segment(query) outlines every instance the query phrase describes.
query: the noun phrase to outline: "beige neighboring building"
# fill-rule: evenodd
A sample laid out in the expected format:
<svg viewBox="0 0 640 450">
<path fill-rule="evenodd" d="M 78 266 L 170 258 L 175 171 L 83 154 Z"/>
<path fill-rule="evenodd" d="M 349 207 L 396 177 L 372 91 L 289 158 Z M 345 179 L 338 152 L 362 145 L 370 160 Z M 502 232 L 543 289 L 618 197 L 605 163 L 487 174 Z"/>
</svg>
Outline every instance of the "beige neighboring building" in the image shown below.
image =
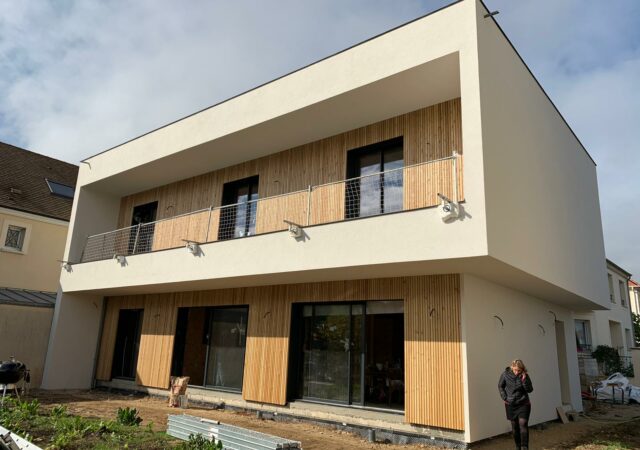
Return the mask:
<svg viewBox="0 0 640 450">
<path fill-rule="evenodd" d="M 573 312 L 609 308 L 596 165 L 481 1 L 463 0 L 235 97 L 91 157 L 81 166 L 65 256 L 74 266 L 62 272 L 43 385 L 47 389 L 85 389 L 99 385 L 166 395 L 171 375 L 190 376 L 192 398 L 244 408 L 379 430 L 378 436 L 470 443 L 510 430 L 496 386 L 500 374 L 514 357 L 525 360 L 534 382 L 532 424 L 556 420 L 558 406 L 582 410 Z"/>
<path fill-rule="evenodd" d="M 38 387 L 41 381 L 60 273 L 69 222 L 78 167 L 74 165 L 0 142 L 0 360 L 7 360 L 11 355 L 24 362 L 30 370 L 32 387 Z"/>
</svg>

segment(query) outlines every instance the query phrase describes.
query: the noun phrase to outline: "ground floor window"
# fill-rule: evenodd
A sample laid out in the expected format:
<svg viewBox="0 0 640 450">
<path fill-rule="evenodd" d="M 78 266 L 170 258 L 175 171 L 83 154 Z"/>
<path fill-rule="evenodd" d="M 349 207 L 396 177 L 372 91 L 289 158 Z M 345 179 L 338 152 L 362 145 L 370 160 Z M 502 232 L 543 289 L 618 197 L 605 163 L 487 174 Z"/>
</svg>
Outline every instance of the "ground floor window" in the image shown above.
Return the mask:
<svg viewBox="0 0 640 450">
<path fill-rule="evenodd" d="M 122 309 L 119 313 L 118 321 L 112 366 L 112 378 L 135 379 L 140 340 L 143 313 L 143 309 Z"/>
<path fill-rule="evenodd" d="M 591 346 L 591 337 L 590 322 L 587 320 L 580 320 L 576 319 L 575 322 L 576 335 L 576 339 L 577 349 L 579 353 L 590 353 L 592 349 Z"/>
<path fill-rule="evenodd" d="M 309 400 L 390 409 L 404 409 L 404 324 L 403 301 L 370 301 L 372 302 L 295 304 L 293 308 L 290 360 L 290 397 Z"/>
<path fill-rule="evenodd" d="M 242 387 L 246 344 L 246 335 L 248 315 L 248 307 L 196 307 L 194 308 L 179 308 L 172 366 L 172 376 L 190 376 L 189 384 L 232 391 L 241 391 Z"/>
</svg>

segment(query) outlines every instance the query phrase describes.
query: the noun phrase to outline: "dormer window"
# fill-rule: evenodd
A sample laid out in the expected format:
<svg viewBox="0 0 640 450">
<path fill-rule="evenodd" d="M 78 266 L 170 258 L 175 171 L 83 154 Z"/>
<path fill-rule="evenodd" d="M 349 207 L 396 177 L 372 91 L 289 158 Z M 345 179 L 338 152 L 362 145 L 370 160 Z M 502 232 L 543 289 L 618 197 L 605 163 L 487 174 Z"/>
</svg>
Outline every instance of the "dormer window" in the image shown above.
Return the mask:
<svg viewBox="0 0 640 450">
<path fill-rule="evenodd" d="M 66 185 L 47 179 L 45 179 L 50 191 L 54 195 L 56 195 L 61 197 L 73 199 L 75 191 L 74 187 Z"/>
</svg>

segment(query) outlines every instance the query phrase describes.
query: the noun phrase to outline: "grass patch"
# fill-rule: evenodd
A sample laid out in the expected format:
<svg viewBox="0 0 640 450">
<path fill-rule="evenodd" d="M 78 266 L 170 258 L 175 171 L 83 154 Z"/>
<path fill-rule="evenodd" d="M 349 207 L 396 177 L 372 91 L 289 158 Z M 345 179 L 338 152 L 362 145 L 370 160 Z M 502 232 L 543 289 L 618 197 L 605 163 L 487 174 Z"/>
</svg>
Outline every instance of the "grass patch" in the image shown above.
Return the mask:
<svg viewBox="0 0 640 450">
<path fill-rule="evenodd" d="M 633 450 L 633 447 L 631 447 L 626 443 L 619 441 L 605 441 L 599 440 L 601 441 L 595 441 L 594 444 L 597 445 L 601 446 L 604 448 L 601 450 Z"/>
<path fill-rule="evenodd" d="M 140 422 L 134 409 L 134 414 L 128 413 L 124 424 L 116 420 L 104 420 L 70 415 L 64 406 L 58 405 L 47 411 L 42 408 L 37 400 L 26 402 L 7 399 L 3 408 L 0 409 L 0 425 L 48 450 L 69 449 L 96 449 L 101 450 L 121 448 L 142 449 L 160 449 L 173 448 L 181 442 L 161 432 L 153 431 L 153 424 L 143 427 L 138 426 Z"/>
</svg>

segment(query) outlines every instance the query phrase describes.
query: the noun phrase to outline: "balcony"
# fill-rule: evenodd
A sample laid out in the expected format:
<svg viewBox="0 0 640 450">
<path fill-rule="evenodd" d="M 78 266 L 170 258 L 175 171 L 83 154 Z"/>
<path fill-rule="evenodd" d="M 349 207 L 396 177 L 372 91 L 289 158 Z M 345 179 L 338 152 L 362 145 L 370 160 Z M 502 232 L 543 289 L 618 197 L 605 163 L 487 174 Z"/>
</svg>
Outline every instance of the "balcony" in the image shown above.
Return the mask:
<svg viewBox="0 0 640 450">
<path fill-rule="evenodd" d="M 200 244 L 244 238 L 288 230 L 297 239 L 304 239 L 304 228 L 314 226 L 427 208 L 439 205 L 443 197 L 455 203 L 464 199 L 462 180 L 462 154 L 449 157 L 332 183 L 313 186 L 301 191 L 228 205 L 212 207 L 156 221 L 89 236 L 86 241 L 80 262 L 84 263 L 159 251 L 191 245 L 194 252 Z"/>
</svg>

